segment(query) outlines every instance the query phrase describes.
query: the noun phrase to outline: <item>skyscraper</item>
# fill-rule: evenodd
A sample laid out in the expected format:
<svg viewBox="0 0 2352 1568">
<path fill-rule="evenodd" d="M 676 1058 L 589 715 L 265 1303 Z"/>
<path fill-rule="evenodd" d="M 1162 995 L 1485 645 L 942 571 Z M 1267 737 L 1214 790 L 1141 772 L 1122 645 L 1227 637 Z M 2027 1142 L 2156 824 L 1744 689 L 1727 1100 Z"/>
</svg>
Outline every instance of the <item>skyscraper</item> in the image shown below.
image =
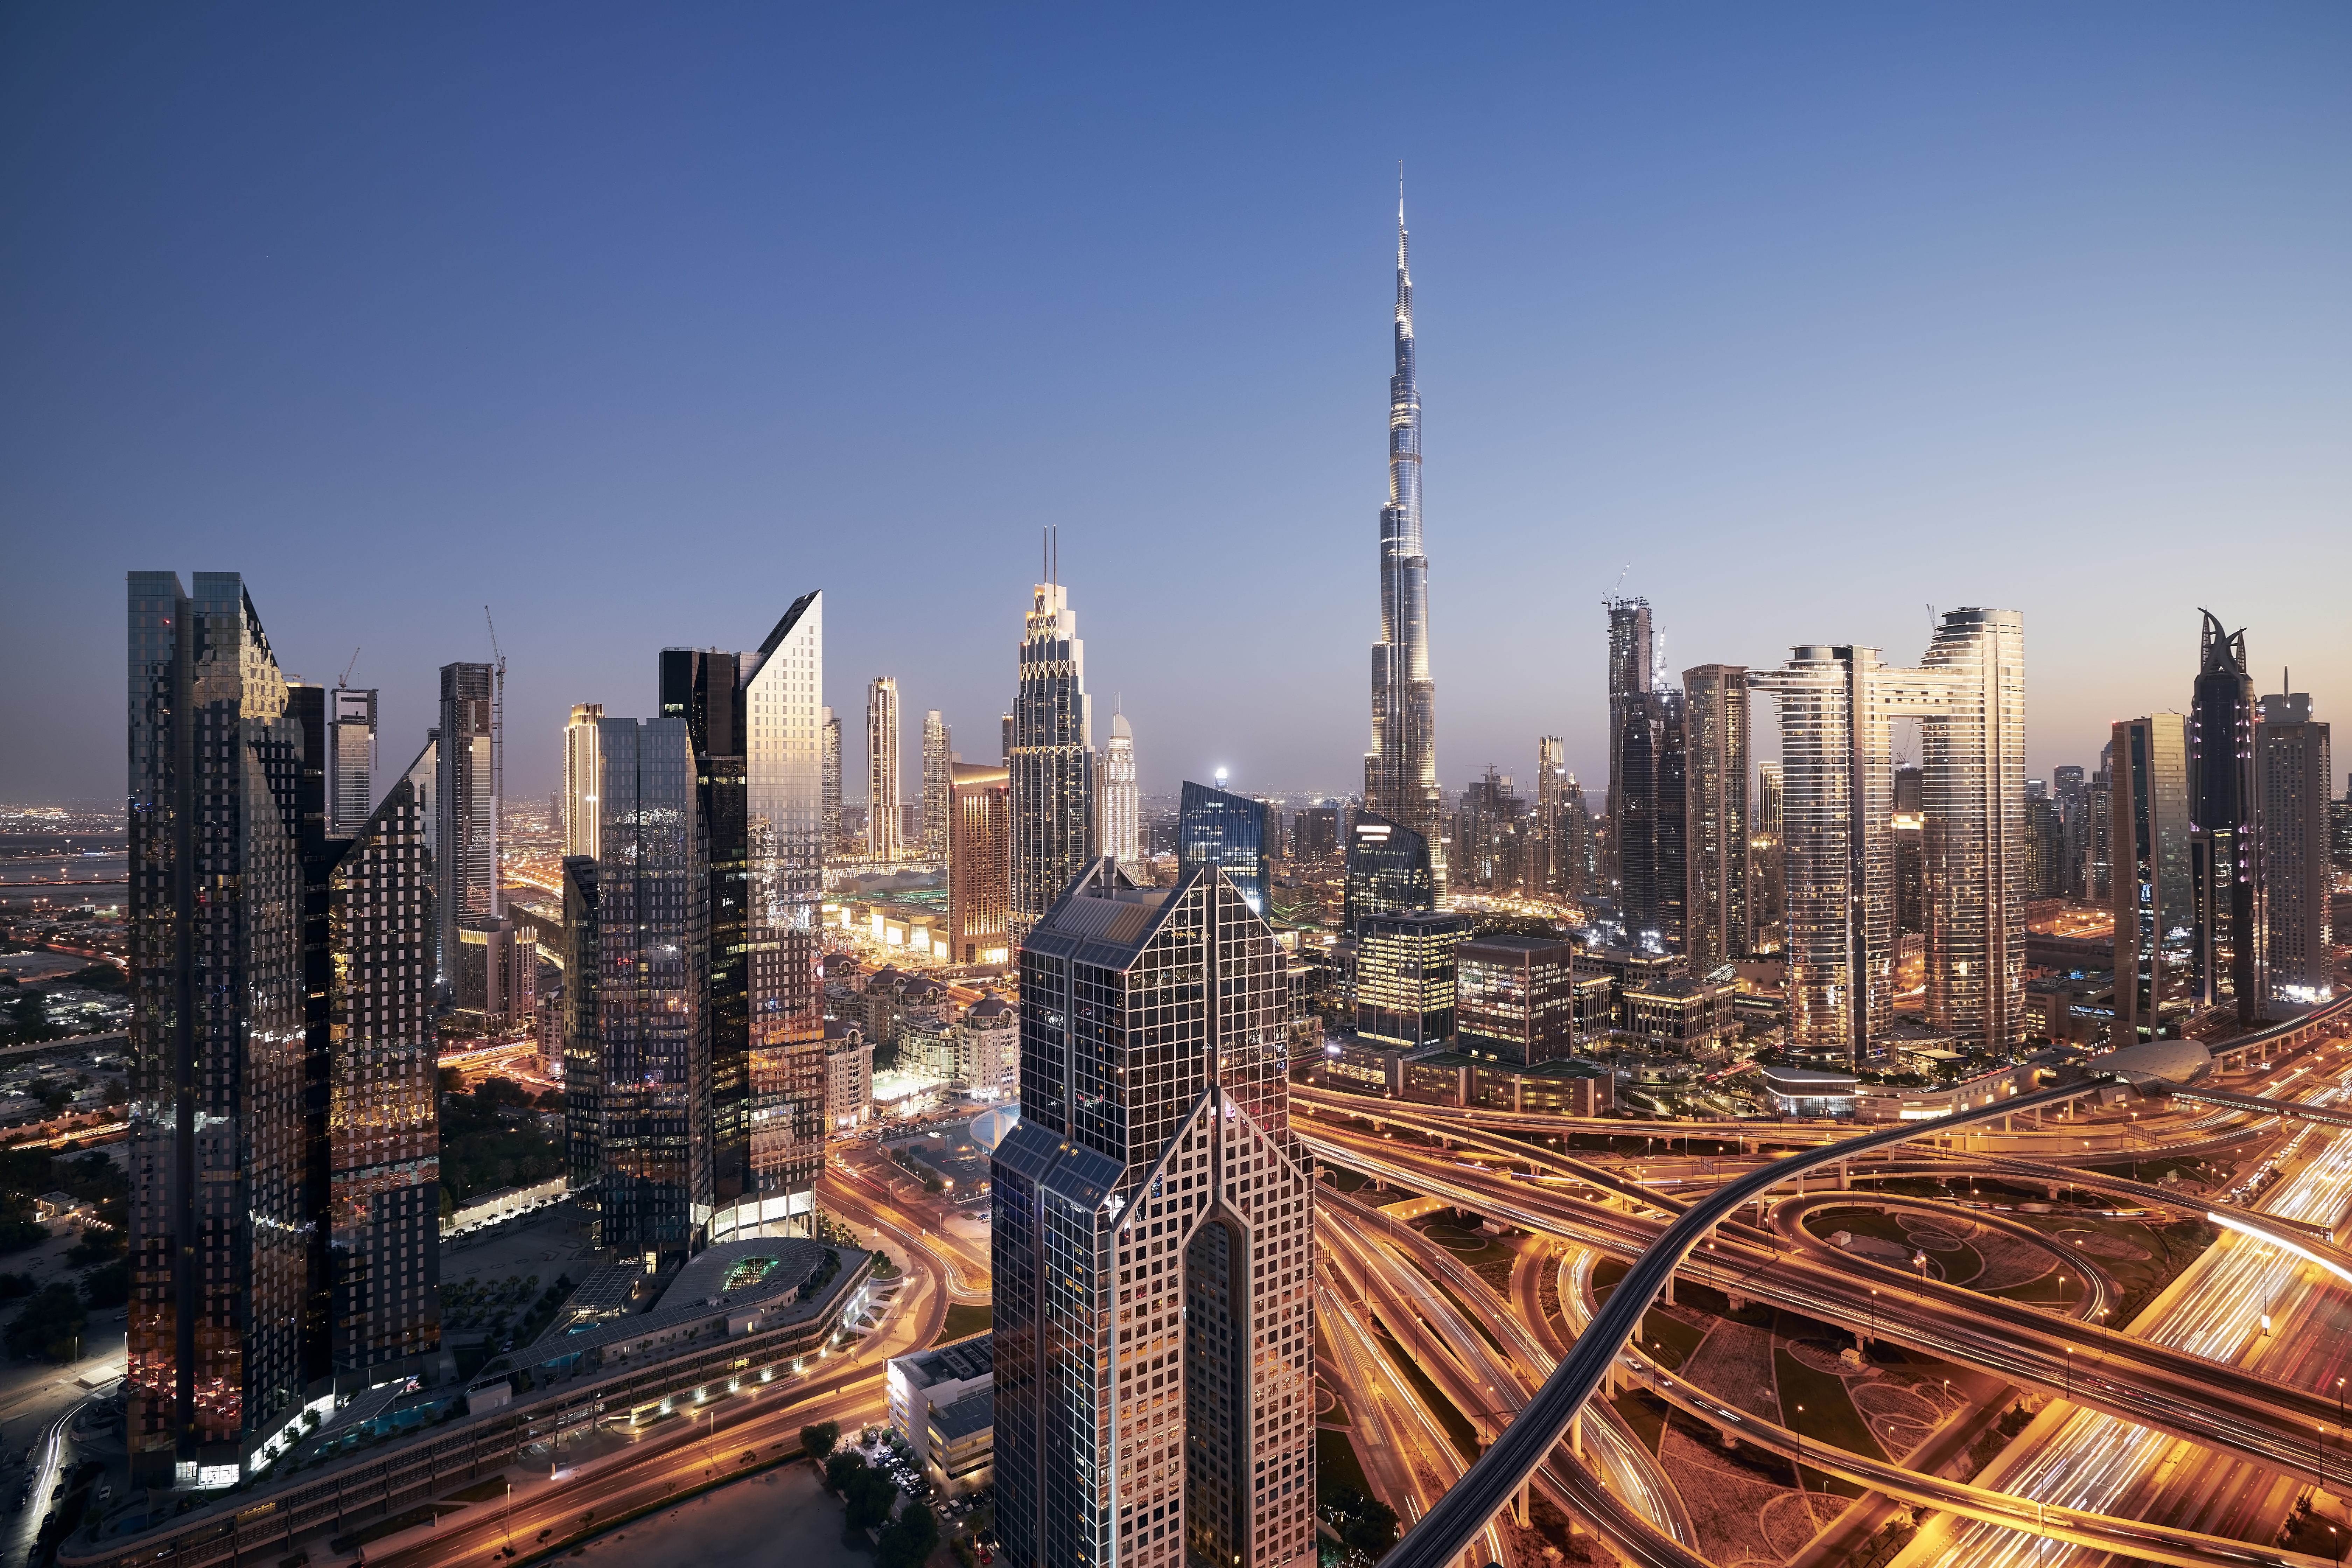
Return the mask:
<svg viewBox="0 0 2352 1568">
<path fill-rule="evenodd" d="M 1365 809 L 1420 835 L 1427 847 L 1437 902 L 1444 903 L 1446 879 L 1442 834 L 1443 803 L 1435 766 L 1434 687 L 1431 672 L 1427 563 L 1423 543 L 1421 414 L 1417 385 L 1407 238 L 1400 200 L 1394 348 L 1388 440 L 1389 502 L 1381 514 L 1381 639 L 1372 650 L 1372 747 L 1366 756 Z"/>
<path fill-rule="evenodd" d="M 1612 807 L 1620 865 L 1618 903 L 1630 943 L 1666 953 L 1684 953 L 1687 939 L 1687 746 L 1683 693 L 1654 689 L 1628 695 L 1619 708 L 1623 726 L 1617 749 L 1620 772 L 1612 786 Z"/>
<path fill-rule="evenodd" d="M 668 1263 L 698 1249 L 708 1240 L 713 1208 L 712 1101 L 709 988 L 708 877 L 692 737 L 682 717 L 645 721 L 608 718 L 601 721 L 601 855 L 595 866 L 595 990 L 593 1033 L 585 1047 L 595 1058 L 598 1244 L 620 1256 Z"/>
<path fill-rule="evenodd" d="M 1272 884 L 1270 859 L 1272 850 L 1265 803 L 1217 788 L 1185 780 L 1181 793 L 1178 839 L 1180 875 L 1201 866 L 1215 866 L 1223 869 L 1253 912 L 1263 917 L 1268 912 Z"/>
<path fill-rule="evenodd" d="M 1101 818 L 1104 853 L 1128 866 L 1137 866 L 1142 859 L 1139 832 L 1139 794 L 1132 731 L 1122 712 L 1115 711 L 1105 754 Z"/>
<path fill-rule="evenodd" d="M 1139 888 L 1107 858 L 1087 869 L 1034 926 L 1021 952 L 1021 1121 L 996 1151 L 992 1174 L 997 1527 L 1012 1563 L 1176 1568 L 1190 1559 L 1236 1568 L 1303 1568 L 1314 1561 L 1314 1211 L 1311 1164 L 1287 1125 L 1284 954 L 1223 872 L 1202 866 L 1169 888 Z"/>
<path fill-rule="evenodd" d="M 900 743 L 897 684 L 893 677 L 877 677 L 869 685 L 867 731 L 867 782 L 868 785 L 867 856 L 876 861 L 898 859 L 902 852 L 900 807 L 902 801 L 899 775 Z"/>
<path fill-rule="evenodd" d="M 453 663 L 440 670 L 436 846 L 437 984 L 445 996 L 455 997 L 459 927 L 468 920 L 494 919 L 503 912 L 499 892 L 498 809 L 494 722 L 497 670 L 489 664 Z"/>
<path fill-rule="evenodd" d="M 1602 871 L 1612 891 L 1622 883 L 1622 800 L 1626 786 L 1626 767 L 1622 747 L 1627 730 L 1629 708 L 1654 689 L 1654 652 L 1650 606 L 1645 598 L 1610 597 L 1602 602 L 1608 614 L 1609 778 Z"/>
<path fill-rule="evenodd" d="M 821 709 L 821 807 L 824 851 L 829 855 L 840 853 L 844 846 L 842 822 L 843 778 L 842 725 L 838 717 L 828 705 Z"/>
<path fill-rule="evenodd" d="M 2211 612 L 2202 612 L 2200 671 L 2194 683 L 2189 735 L 2192 875 L 2199 909 L 2197 944 L 2200 1005 L 2232 1003 L 2241 1024 L 2251 1024 L 2267 1015 L 2266 916 L 2262 907 L 2262 847 L 2254 689 L 2248 668 L 2244 632 L 2228 633 Z"/>
<path fill-rule="evenodd" d="M 1565 760 L 1564 741 L 1559 737 L 1539 737 L 1537 775 L 1537 805 L 1534 827 L 1535 864 L 1527 881 L 1530 890 L 1551 896 L 1565 894 L 1568 879 L 1564 786 L 1569 778 Z"/>
<path fill-rule="evenodd" d="M 2064 896 L 2080 899 L 2088 896 L 2085 868 L 2088 838 L 2089 782 L 2084 768 L 2067 764 L 2053 770 L 2053 791 L 2060 808 L 2063 840 L 2061 865 Z"/>
<path fill-rule="evenodd" d="M 1684 671 L 1686 761 L 1685 852 L 1687 894 L 1685 901 L 1686 949 L 1693 974 L 1701 974 L 1731 959 L 1748 954 L 1753 946 L 1748 802 L 1750 710 L 1745 666 L 1704 665 Z"/>
<path fill-rule="evenodd" d="M 1755 819 L 1750 838 L 1756 876 L 1758 951 L 1780 952 L 1785 947 L 1785 871 L 1782 832 L 1783 777 L 1781 764 L 1776 760 L 1758 763 Z"/>
<path fill-rule="evenodd" d="M 128 576 L 131 1062 L 127 1443 L 134 1478 L 153 1487 L 226 1486 L 259 1469 L 282 1450 L 310 1400 L 377 1380 L 371 1370 L 419 1371 L 438 1342 L 436 1278 L 437 1143 L 430 996 L 435 960 L 432 747 L 351 839 L 331 833 L 331 694 L 286 680 L 238 575 L 198 573 L 190 595 L 173 572 Z"/>
<path fill-rule="evenodd" d="M 1084 685 L 1084 649 L 1064 585 L 1051 581 L 1035 584 L 1019 656 L 1019 684 L 1009 760 L 1013 824 L 1013 908 L 1010 934 L 1015 945 L 1096 857 L 1098 840 L 1090 703 Z"/>
<path fill-rule="evenodd" d="M 952 763 L 952 789 L 948 863 L 949 917 L 948 954 L 950 963 L 964 964 L 1004 963 L 1010 960 L 1007 928 L 1011 901 L 1011 822 L 1008 773 L 1002 765 Z"/>
<path fill-rule="evenodd" d="M 926 711 L 923 731 L 923 756 L 921 856 L 927 860 L 944 866 L 948 857 L 952 787 L 952 757 L 950 732 L 939 710 Z"/>
<path fill-rule="evenodd" d="M 2187 724 L 2180 714 L 2161 713 L 2114 724 L 2109 758 L 2112 817 L 2107 841 L 2116 847 L 2113 875 L 2115 1025 L 2111 1044 L 2119 1047 L 2176 1032 L 2193 1005 L 2195 913 L 2192 906 Z"/>
<path fill-rule="evenodd" d="M 2282 693 L 2263 698 L 2259 738 L 2269 976 L 2274 998 L 2309 1004 L 2331 998 L 2334 991 L 2329 846 L 2330 725 L 2311 718 L 2309 694 Z"/>
<path fill-rule="evenodd" d="M 354 837 L 367 822 L 374 804 L 373 782 L 376 748 L 377 690 L 336 687 L 329 700 L 327 759 L 328 834 L 345 838 Z"/>
<path fill-rule="evenodd" d="M 1353 987 L 1355 1033 L 1363 1037 L 1407 1050 L 1449 1041 L 1455 1034 L 1456 951 L 1471 931 L 1466 916 L 1429 911 L 1366 915 L 1355 927 L 1358 948 Z"/>
<path fill-rule="evenodd" d="M 1349 826 L 1344 872 L 1344 930 L 1353 934 L 1365 916 L 1435 909 L 1435 885 L 1428 846 L 1420 834 L 1369 813 L 1359 813 Z"/>
<path fill-rule="evenodd" d="M 604 714 L 601 703 L 574 704 L 564 734 L 562 813 L 563 855 L 593 859 L 597 854 L 598 813 L 596 793 L 601 776 L 601 763 L 596 748 L 597 726 Z"/>
<path fill-rule="evenodd" d="M 1928 887 L 1927 1016 L 1932 1025 L 2004 1050 L 2022 1037 L 2024 914 L 2022 620 L 2017 612 L 1966 608 L 1945 613 L 1921 668 L 1885 667 L 1872 647 L 1799 646 L 1783 670 L 1751 674 L 1750 688 L 1769 691 L 1780 706 L 1785 790 L 1782 810 L 1792 1040 L 1800 1050 L 1839 1054 L 1861 1064 L 1875 1059 L 1892 1004 L 1893 900 L 1891 720 L 1910 715 L 1922 720 L 1925 868 Z"/>
</svg>

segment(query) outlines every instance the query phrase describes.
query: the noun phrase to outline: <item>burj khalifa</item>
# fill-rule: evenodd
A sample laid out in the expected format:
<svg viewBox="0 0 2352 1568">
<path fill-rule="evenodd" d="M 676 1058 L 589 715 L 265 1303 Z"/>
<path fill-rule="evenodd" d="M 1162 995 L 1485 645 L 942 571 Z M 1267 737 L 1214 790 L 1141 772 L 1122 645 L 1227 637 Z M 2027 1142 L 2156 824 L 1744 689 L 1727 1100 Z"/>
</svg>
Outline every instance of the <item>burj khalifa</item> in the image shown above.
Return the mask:
<svg viewBox="0 0 2352 1568">
<path fill-rule="evenodd" d="M 1421 413 L 1415 370 L 1412 295 L 1402 203 L 1400 199 L 1394 342 L 1389 426 L 1389 504 L 1381 510 L 1380 549 L 1381 639 L 1372 649 L 1372 747 L 1364 759 L 1366 809 L 1420 834 L 1428 845 L 1438 908 L 1444 907 L 1445 868 L 1441 828 L 1442 805 L 1434 758 L 1434 687 L 1430 673 L 1427 561 L 1423 550 Z"/>
</svg>

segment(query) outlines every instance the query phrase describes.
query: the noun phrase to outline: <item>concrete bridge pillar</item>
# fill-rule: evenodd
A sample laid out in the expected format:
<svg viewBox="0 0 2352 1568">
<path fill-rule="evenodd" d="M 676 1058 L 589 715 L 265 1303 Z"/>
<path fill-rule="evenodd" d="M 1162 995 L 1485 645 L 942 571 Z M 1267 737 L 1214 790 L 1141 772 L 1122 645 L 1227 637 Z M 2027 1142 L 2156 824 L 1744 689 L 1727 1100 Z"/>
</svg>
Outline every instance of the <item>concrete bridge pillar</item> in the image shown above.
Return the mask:
<svg viewBox="0 0 2352 1568">
<path fill-rule="evenodd" d="M 1529 1483 L 1523 1483 L 1514 1496 L 1511 1510 L 1514 1522 L 1521 1528 L 1528 1528 L 1530 1524 L 1529 1503 Z"/>
<path fill-rule="evenodd" d="M 1664 1294 L 1664 1300 L 1668 1305 L 1675 1305 L 1675 1275 L 1670 1274 L 1666 1282 Z"/>
<path fill-rule="evenodd" d="M 1571 1420 L 1570 1431 L 1570 1452 L 1580 1461 L 1583 1458 L 1582 1428 L 1583 1414 L 1580 1408 Z"/>
</svg>

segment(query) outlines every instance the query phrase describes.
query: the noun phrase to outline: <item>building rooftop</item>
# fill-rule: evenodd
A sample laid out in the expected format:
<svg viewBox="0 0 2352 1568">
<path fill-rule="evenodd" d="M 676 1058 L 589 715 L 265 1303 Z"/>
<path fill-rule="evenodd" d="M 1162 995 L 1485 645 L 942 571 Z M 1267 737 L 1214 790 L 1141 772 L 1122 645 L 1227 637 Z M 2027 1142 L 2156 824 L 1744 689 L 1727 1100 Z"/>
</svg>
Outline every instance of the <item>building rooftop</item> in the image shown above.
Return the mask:
<svg viewBox="0 0 2352 1568">
<path fill-rule="evenodd" d="M 1764 1069 L 1762 1077 L 1767 1087 L 1790 1095 L 1810 1096 L 1854 1092 L 1859 1088 L 1859 1079 L 1854 1073 L 1785 1067 L 1771 1067 Z"/>
<path fill-rule="evenodd" d="M 931 1430 L 944 1442 L 951 1443 L 993 1428 L 993 1393 L 992 1389 L 974 1391 L 944 1406 L 932 1407 L 929 1419 Z"/>
<path fill-rule="evenodd" d="M 896 1359 L 896 1364 L 905 1370 L 910 1381 L 919 1388 L 941 1382 L 963 1382 L 992 1374 L 992 1332 L 985 1332 Z"/>
<path fill-rule="evenodd" d="M 1572 945 L 1563 937 L 1541 938 L 1509 932 L 1493 932 L 1473 936 L 1465 941 L 1459 951 L 1466 956 L 1477 952 L 1508 952 L 1522 954 L 1549 953 L 1558 949 L 1573 953 Z"/>
</svg>

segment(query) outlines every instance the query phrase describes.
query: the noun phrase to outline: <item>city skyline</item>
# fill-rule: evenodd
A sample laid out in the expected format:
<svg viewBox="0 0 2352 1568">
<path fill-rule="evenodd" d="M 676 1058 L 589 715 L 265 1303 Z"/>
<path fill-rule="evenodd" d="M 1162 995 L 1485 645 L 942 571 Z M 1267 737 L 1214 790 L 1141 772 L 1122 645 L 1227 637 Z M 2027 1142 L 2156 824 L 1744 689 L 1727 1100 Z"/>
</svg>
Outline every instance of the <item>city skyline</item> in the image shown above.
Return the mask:
<svg viewBox="0 0 2352 1568">
<path fill-rule="evenodd" d="M 1089 106 L 1065 88 L 1025 109 L 990 181 L 919 180 L 871 233 L 853 219 L 957 102 L 953 91 L 885 144 L 774 173 L 714 150 L 712 113 L 752 113 L 750 83 L 721 69 L 641 154 L 686 172 L 682 198 L 635 179 L 583 196 L 462 81 L 446 127 L 327 190 L 292 275 L 272 216 L 288 169 L 248 140 L 297 129 L 281 117 L 237 130 L 187 113 L 184 135 L 52 137 L 43 171 L 0 165 L 28 236 L 0 388 L 0 516 L 17 549 L 4 652 L 44 679 L 0 684 L 5 717 L 54 737 L 0 761 L 0 797 L 110 796 L 101 669 L 48 658 L 104 617 L 119 572 L 163 556 L 245 570 L 320 681 L 359 651 L 355 684 L 383 692 L 380 734 L 422 731 L 432 669 L 490 658 L 479 605 L 493 602 L 510 656 L 510 795 L 541 798 L 558 781 L 562 720 L 574 703 L 652 711 L 649 675 L 617 647 L 692 642 L 703 624 L 760 620 L 786 571 L 833 597 L 836 712 L 883 670 L 969 735 L 1003 710 L 991 647 L 1013 641 L 1033 526 L 1061 522 L 1073 596 L 1119 610 L 1097 636 L 1097 679 L 1151 736 L 1140 782 L 1155 795 L 1226 765 L 1237 788 L 1349 788 L 1361 749 L 1362 647 L 1378 630 L 1356 574 L 1383 363 L 1394 158 L 1412 175 L 1428 426 L 1444 458 L 1425 504 L 1435 537 L 1433 676 L 1448 694 L 1437 773 L 1450 793 L 1490 763 L 1522 773 L 1536 736 L 1555 733 L 1585 787 L 1603 778 L 1602 638 L 1578 609 L 1618 586 L 1655 605 L 1670 665 L 1775 666 L 1810 639 L 1916 644 L 1932 602 L 2013 605 L 2036 626 L 2028 768 L 2091 763 L 2112 722 L 2178 700 L 2143 673 L 2173 666 L 2201 602 L 2247 626 L 2256 670 L 2290 665 L 2324 713 L 2352 680 L 2316 574 L 2229 557 L 2185 587 L 2162 568 L 2221 522 L 2324 562 L 2342 517 L 2352 321 L 2336 292 L 2352 231 L 2310 185 L 2352 142 L 2330 69 L 2348 40 L 2339 17 L 2263 30 L 2211 18 L 2146 20 L 2118 57 L 2110 12 L 1962 29 L 1913 16 L 1837 38 L 1736 20 L 1696 45 L 1634 20 L 1578 25 L 1577 68 L 1625 75 L 1572 110 L 1523 92 L 1536 134 L 1498 117 L 1525 68 L 1438 40 L 1412 135 L 1368 123 L 1318 79 L 1306 105 L 1350 110 L 1317 135 L 1255 101 L 1203 146 L 1147 140 L 1148 195 L 1035 152 Z M 125 41 L 54 16 L 20 34 L 10 125 L 49 127 L 68 101 L 169 114 L 196 83 L 310 67 L 349 92 L 303 130 L 330 156 L 447 68 L 418 55 L 361 71 L 336 29 L 271 40 L 174 30 Z M 187 157 L 247 171 L 168 247 L 120 211 L 71 206 L 68 192 L 176 180 Z M 589 80 L 618 42 L 591 27 L 533 100 L 591 156 L 605 141 Z M 364 234 L 432 215 L 436 178 L 458 205 L 452 248 L 389 276 Z M 920 392 L 938 353 L 971 354 L 975 330 L 1006 378 L 982 412 Z M 1226 500 L 1208 515 L 1160 497 L 1166 429 L 1206 417 L 1193 465 Z M 483 214 L 458 152 L 493 148 L 536 194 L 507 228 Z M 657 214 L 679 237 L 628 249 L 670 293 L 709 291 L 714 316 L 656 302 L 642 276 L 583 259 Z M 750 565 L 720 581 L 626 540 L 682 524 Z M 634 569 L 625 639 L 572 624 L 621 549 Z M 1197 595 L 1200 565 L 1245 553 L 1268 581 L 1248 605 Z M 716 230 L 725 181 L 797 217 L 791 229 Z M 352 587 L 332 541 L 345 532 L 415 541 Z M 1219 62 L 1206 79 L 1248 89 L 1307 43 L 1277 29 L 1265 66 Z M 529 279 L 451 265 L 503 238 L 536 260 Z M 1152 651 L 1180 635 L 1213 651 L 1179 682 Z M 938 86 L 948 61 L 920 46 L 895 95 Z M 522 34 L 486 20 L 467 39 L 499 58 Z M 670 41 L 645 67 L 709 66 L 700 46 Z M 204 322 L 163 316 L 190 286 L 215 300 Z M 483 583 L 456 590 L 441 563 L 462 546 Z M 828 300 L 835 314 L 783 321 L 780 298 Z M 2050 63 L 2017 78 L 2001 47 L 2031 42 Z M 741 240 L 762 258 L 755 280 L 719 260 Z M 1283 662 L 1281 698 L 1248 676 L 1260 657 Z M 1951 557 L 1938 538 L 1965 525 L 1980 548 Z M 1200 541 L 1171 564 L 1162 543 L 1180 526 Z M 856 28 L 807 44 L 851 58 Z"/>
</svg>

